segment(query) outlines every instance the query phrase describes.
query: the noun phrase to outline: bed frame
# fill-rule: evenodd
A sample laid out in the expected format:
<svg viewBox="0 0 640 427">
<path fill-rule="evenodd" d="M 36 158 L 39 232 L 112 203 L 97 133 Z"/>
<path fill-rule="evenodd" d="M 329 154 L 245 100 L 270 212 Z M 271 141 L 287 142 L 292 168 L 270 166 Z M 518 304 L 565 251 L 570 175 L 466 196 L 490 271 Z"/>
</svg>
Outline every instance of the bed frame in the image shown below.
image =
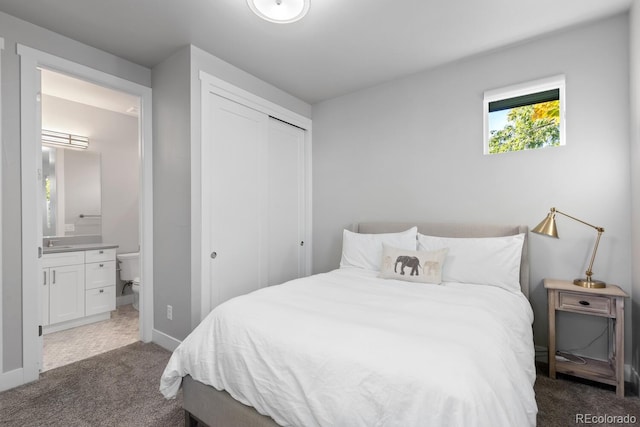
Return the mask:
<svg viewBox="0 0 640 427">
<path fill-rule="evenodd" d="M 205 425 L 211 427 L 277 427 L 278 425 L 272 418 L 260 414 L 253 408 L 236 401 L 225 391 L 219 391 L 212 387 L 192 379 L 191 376 L 185 376 L 182 383 L 183 391 L 183 405 L 185 412 L 185 426 L 193 427 Z M 521 289 L 525 297 L 529 298 L 529 270 L 527 236 L 528 226 L 514 226 L 479 224 L 431 223 L 413 223 L 403 222 L 391 223 L 371 222 L 358 224 L 352 227 L 353 231 L 372 234 L 390 232 L 400 232 L 417 225 L 419 233 L 441 237 L 499 237 L 525 233 L 525 241 L 522 252 L 520 276 Z"/>
</svg>

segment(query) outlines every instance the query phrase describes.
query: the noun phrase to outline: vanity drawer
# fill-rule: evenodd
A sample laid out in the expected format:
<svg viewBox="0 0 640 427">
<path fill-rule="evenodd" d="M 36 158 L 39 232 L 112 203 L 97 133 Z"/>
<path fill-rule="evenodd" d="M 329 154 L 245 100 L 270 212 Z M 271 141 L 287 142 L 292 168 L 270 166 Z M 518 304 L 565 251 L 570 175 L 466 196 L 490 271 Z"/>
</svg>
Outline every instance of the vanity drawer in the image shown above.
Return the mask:
<svg viewBox="0 0 640 427">
<path fill-rule="evenodd" d="M 88 316 L 98 314 L 115 310 L 116 306 L 115 286 L 108 286 L 99 288 L 87 290 L 85 300 L 85 315 Z"/>
<path fill-rule="evenodd" d="M 104 261 L 106 262 L 85 263 L 85 288 L 86 290 L 109 286 L 114 286 L 116 283 L 116 270 L 115 261 Z"/>
<path fill-rule="evenodd" d="M 563 310 L 593 314 L 610 315 L 612 311 L 611 301 L 610 297 L 590 295 L 587 295 L 560 291 L 558 297 L 558 309 Z"/>
<path fill-rule="evenodd" d="M 106 261 L 115 261 L 116 257 L 116 251 L 115 247 L 110 249 L 105 249 L 89 250 L 85 251 L 85 255 L 86 263 L 92 263 Z"/>
<path fill-rule="evenodd" d="M 77 251 L 73 252 L 65 252 L 45 254 L 42 257 L 42 267 L 46 268 L 64 266 L 71 265 L 84 264 L 85 260 L 85 253 L 82 251 Z"/>
</svg>

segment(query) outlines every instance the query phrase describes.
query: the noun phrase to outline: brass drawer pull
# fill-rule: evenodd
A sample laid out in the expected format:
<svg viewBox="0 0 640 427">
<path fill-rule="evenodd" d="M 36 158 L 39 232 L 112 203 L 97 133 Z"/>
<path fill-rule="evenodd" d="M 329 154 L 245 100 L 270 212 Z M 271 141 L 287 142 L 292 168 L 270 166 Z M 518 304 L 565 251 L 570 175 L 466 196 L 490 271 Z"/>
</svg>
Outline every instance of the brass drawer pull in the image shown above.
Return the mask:
<svg viewBox="0 0 640 427">
<path fill-rule="evenodd" d="M 580 304 L 584 306 L 588 306 L 591 304 L 588 301 L 580 300 L 579 303 Z"/>
</svg>

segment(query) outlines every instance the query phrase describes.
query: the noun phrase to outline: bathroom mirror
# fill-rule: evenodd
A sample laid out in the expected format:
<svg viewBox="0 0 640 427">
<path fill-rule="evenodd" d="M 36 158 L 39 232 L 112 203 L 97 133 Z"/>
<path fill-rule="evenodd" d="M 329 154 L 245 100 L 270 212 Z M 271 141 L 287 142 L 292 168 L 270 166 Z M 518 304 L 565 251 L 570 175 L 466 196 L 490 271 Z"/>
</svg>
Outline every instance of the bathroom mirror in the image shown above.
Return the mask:
<svg viewBox="0 0 640 427">
<path fill-rule="evenodd" d="M 102 224 L 101 211 L 101 159 L 99 153 L 82 150 L 61 149 L 42 145 L 43 195 L 43 237 L 52 237 L 81 236 L 90 235 L 101 235 Z"/>
</svg>

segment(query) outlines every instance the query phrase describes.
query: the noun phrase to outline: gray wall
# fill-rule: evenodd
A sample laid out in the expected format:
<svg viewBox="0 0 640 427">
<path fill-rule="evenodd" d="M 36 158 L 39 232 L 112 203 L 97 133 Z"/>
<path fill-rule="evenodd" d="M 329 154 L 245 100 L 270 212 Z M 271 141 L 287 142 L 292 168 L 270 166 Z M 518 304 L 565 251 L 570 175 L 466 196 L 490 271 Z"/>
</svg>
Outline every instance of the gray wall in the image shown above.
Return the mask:
<svg viewBox="0 0 640 427">
<path fill-rule="evenodd" d="M 637 393 L 640 386 L 640 379 L 638 375 L 640 371 L 640 261 L 640 212 L 640 6 L 639 2 L 633 2 L 630 14 L 630 51 L 631 101 L 630 109 L 631 135 L 631 152 L 630 159 L 631 167 L 632 237 L 632 259 L 636 261 L 632 263 L 632 281 L 633 285 L 632 292 L 632 315 L 634 327 L 632 331 L 633 335 L 632 360 L 632 379 Z"/>
<path fill-rule="evenodd" d="M 468 59 L 314 105 L 313 191 L 314 199 L 314 265 L 315 273 L 337 268 L 341 249 L 341 229 L 359 221 L 440 221 L 505 223 L 535 226 L 552 206 L 606 228 L 594 269 L 595 276 L 616 284 L 631 293 L 630 213 L 628 16 L 623 15 Z M 484 91 L 563 73 L 566 77 L 567 117 L 567 145 L 563 147 L 487 156 L 483 155 L 483 127 L 482 104 Z M 536 318 L 534 326 L 536 345 L 547 346 L 546 293 L 541 283 L 544 277 L 570 279 L 583 275 L 597 232 L 567 218 L 557 217 L 561 240 L 530 235 L 532 302 Z M 571 317 L 561 324 L 562 347 L 582 346 L 599 334 L 604 324 Z M 627 330 L 627 344 L 631 343 L 630 326 Z M 627 325 L 631 318 L 627 311 Z"/>
<path fill-rule="evenodd" d="M 153 115 L 154 153 L 153 157 L 154 217 L 154 328 L 168 335 L 181 340 L 191 331 L 190 322 L 190 145 L 190 63 L 189 47 L 186 46 L 152 69 L 153 97 Z M 173 320 L 166 319 L 166 307 L 169 303 L 173 308 Z"/>
<path fill-rule="evenodd" d="M 66 131 L 90 137 L 89 152 L 99 153 L 101 160 L 101 178 L 102 242 L 118 244 L 117 253 L 137 252 L 139 248 L 139 175 L 138 118 L 125 114 L 111 111 L 51 96 L 44 95 L 42 105 L 42 128 Z M 117 289 L 120 293 L 122 283 Z"/>
<path fill-rule="evenodd" d="M 198 249 L 200 242 L 191 240 L 191 224 L 199 221 L 199 206 L 192 205 L 191 191 L 201 191 L 191 179 L 192 171 L 197 177 L 199 173 L 200 115 L 200 85 L 199 74 L 201 70 L 304 116 L 310 117 L 312 106 L 194 46 L 185 46 L 151 70 L 154 96 L 154 329 L 181 341 L 200 320 L 200 280 L 194 279 L 199 273 L 198 257 L 192 256 L 193 248 Z M 166 318 L 166 305 L 173 305 L 173 321 Z"/>
<path fill-rule="evenodd" d="M 150 86 L 151 78 L 150 70 L 91 47 L 4 14 L 0 12 L 0 37 L 5 38 L 5 48 L 2 54 L 2 190 L 2 257 L 2 277 L 3 355 L 1 372 L 7 372 L 22 367 L 22 320 L 21 243 L 20 176 L 20 139 L 19 58 L 16 52 L 16 43 L 38 49 L 146 86 Z"/>
</svg>

